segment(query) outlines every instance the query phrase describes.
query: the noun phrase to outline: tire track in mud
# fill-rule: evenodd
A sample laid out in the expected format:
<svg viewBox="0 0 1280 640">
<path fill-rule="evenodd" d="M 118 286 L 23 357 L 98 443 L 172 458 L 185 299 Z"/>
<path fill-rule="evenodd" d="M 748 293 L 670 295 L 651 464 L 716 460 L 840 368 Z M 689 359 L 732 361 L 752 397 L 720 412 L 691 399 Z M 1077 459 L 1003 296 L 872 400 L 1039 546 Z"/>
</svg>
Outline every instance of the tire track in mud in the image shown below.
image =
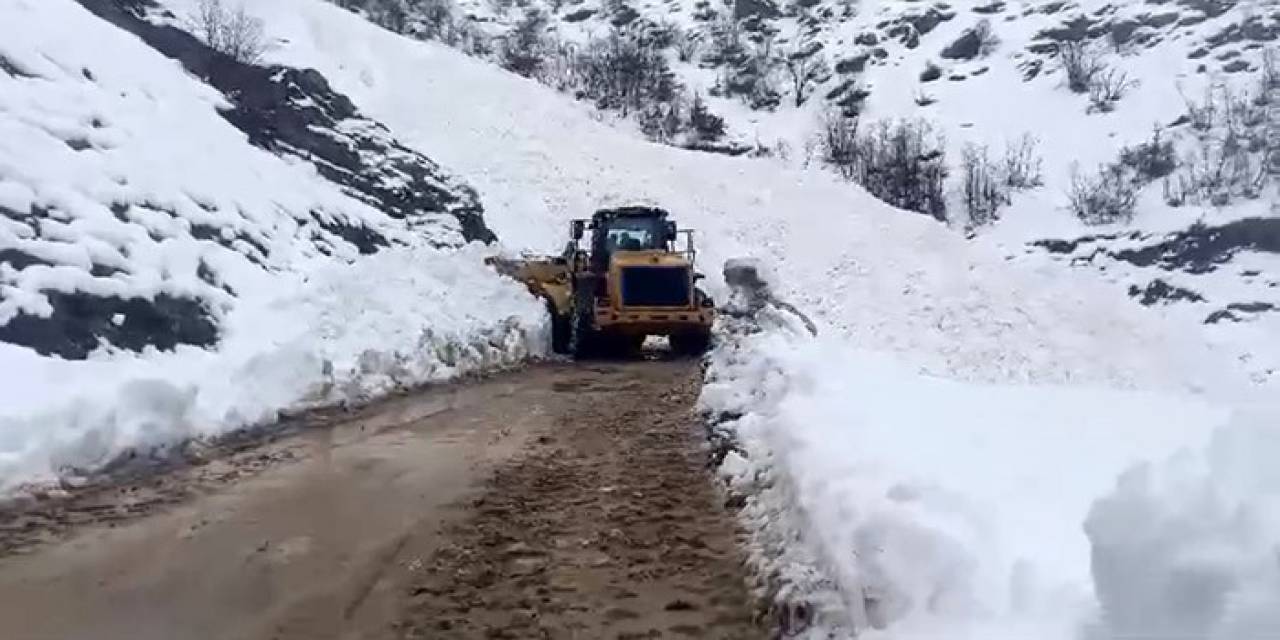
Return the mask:
<svg viewBox="0 0 1280 640">
<path fill-rule="evenodd" d="M 765 638 L 746 585 L 734 520 L 707 474 L 701 430 L 693 410 L 700 379 L 696 364 L 687 360 L 592 367 L 554 386 L 567 400 L 556 404 L 552 428 L 538 436 L 526 454 L 498 469 L 487 482 L 484 492 L 465 506 L 471 513 L 446 529 L 446 542 L 427 560 L 413 583 L 405 618 L 395 625 L 401 638 Z"/>
<path fill-rule="evenodd" d="M 477 381 L 408 392 L 355 410 L 316 410 L 258 434 L 214 444 L 191 463 L 143 467 L 94 479 L 93 483 L 0 510 L 0 638 L 79 640 L 382 640 L 386 638 L 761 638 L 737 546 L 736 522 L 708 474 L 704 431 L 693 409 L 701 378 L 695 360 L 650 360 L 641 362 L 547 363 Z"/>
</svg>

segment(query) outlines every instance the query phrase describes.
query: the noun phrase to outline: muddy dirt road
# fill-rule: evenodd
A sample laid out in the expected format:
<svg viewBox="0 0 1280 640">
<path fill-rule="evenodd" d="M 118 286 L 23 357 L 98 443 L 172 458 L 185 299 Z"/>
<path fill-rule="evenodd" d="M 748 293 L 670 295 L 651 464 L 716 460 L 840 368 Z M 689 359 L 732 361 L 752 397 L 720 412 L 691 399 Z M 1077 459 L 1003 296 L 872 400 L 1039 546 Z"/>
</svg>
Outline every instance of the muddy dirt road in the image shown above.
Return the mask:
<svg viewBox="0 0 1280 640">
<path fill-rule="evenodd" d="M 766 634 L 754 623 L 732 524 L 705 472 L 699 428 L 692 411 L 698 373 L 692 361 L 540 366 L 478 382 L 398 397 L 349 414 L 318 414 L 291 436 L 210 452 L 200 463 L 96 489 L 75 490 L 0 515 L 0 637 L 15 640 L 294 640 L 408 638 L 761 638 Z"/>
</svg>

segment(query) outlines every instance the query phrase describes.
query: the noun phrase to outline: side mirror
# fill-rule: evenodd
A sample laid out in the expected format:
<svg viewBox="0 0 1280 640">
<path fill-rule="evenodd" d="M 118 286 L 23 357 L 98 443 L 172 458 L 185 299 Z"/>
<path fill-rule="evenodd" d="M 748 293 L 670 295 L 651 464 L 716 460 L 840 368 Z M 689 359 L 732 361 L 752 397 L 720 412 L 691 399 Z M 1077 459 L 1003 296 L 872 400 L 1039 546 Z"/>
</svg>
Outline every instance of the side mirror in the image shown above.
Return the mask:
<svg viewBox="0 0 1280 640">
<path fill-rule="evenodd" d="M 571 222 L 571 235 L 574 240 L 578 240 L 583 237 L 585 225 L 583 220 L 575 220 Z"/>
<path fill-rule="evenodd" d="M 665 222 L 665 227 L 666 239 L 672 241 L 677 240 L 677 224 L 672 221 Z"/>
</svg>

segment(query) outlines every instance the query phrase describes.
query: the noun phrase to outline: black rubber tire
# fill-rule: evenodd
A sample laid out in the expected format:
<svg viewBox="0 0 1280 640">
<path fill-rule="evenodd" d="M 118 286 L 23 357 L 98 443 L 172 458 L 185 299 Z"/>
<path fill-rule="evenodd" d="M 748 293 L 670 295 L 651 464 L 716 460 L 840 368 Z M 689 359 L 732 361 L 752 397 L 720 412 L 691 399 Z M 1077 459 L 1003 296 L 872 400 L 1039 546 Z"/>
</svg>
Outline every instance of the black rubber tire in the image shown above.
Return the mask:
<svg viewBox="0 0 1280 640">
<path fill-rule="evenodd" d="M 593 311 L 594 301 L 588 288 L 581 285 L 575 289 L 574 302 L 570 323 L 568 351 L 576 358 L 588 358 L 593 356 L 597 347 L 598 339 L 594 325 Z"/>
<path fill-rule="evenodd" d="M 672 350 L 679 355 L 695 356 L 699 356 L 703 354 L 709 349 L 711 341 L 711 335 L 709 331 L 698 331 L 700 332 L 678 334 L 670 336 L 669 340 Z"/>
<path fill-rule="evenodd" d="M 570 317 L 562 315 L 558 313 L 554 304 L 548 299 L 545 304 L 549 314 L 551 326 L 551 348 L 553 353 L 558 354 L 565 354 L 569 353 L 570 344 L 571 322 Z"/>
</svg>

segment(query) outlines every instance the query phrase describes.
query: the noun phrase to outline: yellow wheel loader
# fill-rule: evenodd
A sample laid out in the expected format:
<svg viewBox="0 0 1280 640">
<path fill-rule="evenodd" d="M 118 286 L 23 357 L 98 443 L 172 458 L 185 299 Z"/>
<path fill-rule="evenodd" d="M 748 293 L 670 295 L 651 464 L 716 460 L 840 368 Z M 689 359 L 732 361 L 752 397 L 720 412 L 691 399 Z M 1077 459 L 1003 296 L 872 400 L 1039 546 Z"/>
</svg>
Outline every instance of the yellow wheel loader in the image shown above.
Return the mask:
<svg viewBox="0 0 1280 640">
<path fill-rule="evenodd" d="M 693 270 L 696 256 L 691 230 L 679 230 L 666 211 L 652 207 L 632 206 L 597 211 L 591 219 L 571 221 L 570 239 L 562 255 L 525 258 L 521 260 L 490 259 L 497 270 L 524 283 L 533 293 L 544 300 L 551 318 L 553 351 L 580 357 L 608 354 L 614 355 L 637 352 L 647 336 L 667 336 L 674 352 L 686 354 L 701 354 L 709 345 L 715 310 L 712 300 L 695 285 L 702 276 Z M 589 247 L 584 249 L 580 243 L 588 229 L 590 233 Z M 685 240 L 682 250 L 675 247 L 682 234 Z"/>
</svg>

